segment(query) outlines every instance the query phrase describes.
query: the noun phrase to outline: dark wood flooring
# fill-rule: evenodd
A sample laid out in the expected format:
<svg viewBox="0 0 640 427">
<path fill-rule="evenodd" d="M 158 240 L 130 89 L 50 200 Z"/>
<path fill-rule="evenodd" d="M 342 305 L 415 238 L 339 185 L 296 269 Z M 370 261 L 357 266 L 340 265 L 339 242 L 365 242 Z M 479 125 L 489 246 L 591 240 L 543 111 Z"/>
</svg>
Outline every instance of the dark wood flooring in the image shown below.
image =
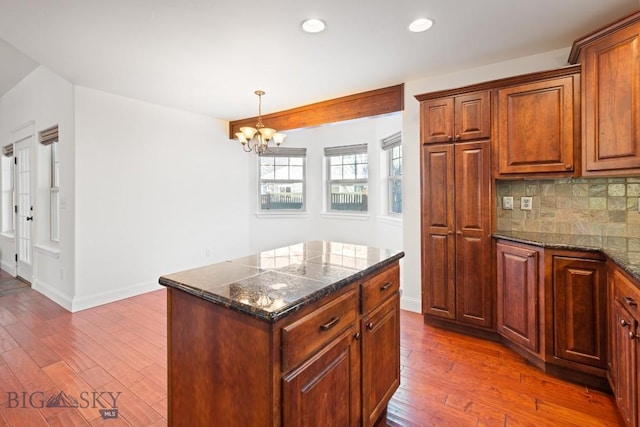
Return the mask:
<svg viewBox="0 0 640 427">
<path fill-rule="evenodd" d="M 105 425 L 110 426 L 163 426 L 167 424 L 166 347 L 166 292 L 162 290 L 72 314 L 29 288 L 0 297 L 0 427 Z M 499 344 L 472 338 L 424 325 L 420 315 L 403 311 L 401 315 L 402 384 L 389 405 L 386 425 L 390 427 L 406 426 L 622 426 L 612 398 L 606 394 L 550 377 L 524 362 L 520 357 Z M 110 393 L 122 393 L 117 397 L 118 419 L 105 418 L 99 409 L 109 409 Z M 52 397 L 56 405 L 46 408 L 45 401 Z M 81 407 L 72 407 L 70 397 L 75 397 Z"/>
</svg>

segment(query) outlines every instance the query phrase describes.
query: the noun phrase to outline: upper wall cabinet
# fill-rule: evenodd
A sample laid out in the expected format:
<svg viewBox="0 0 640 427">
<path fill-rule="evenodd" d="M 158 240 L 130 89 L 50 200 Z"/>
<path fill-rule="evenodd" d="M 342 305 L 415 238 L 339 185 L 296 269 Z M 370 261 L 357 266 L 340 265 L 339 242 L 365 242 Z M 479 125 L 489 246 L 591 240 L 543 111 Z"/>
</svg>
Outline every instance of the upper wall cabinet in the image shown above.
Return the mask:
<svg viewBox="0 0 640 427">
<path fill-rule="evenodd" d="M 462 95 L 430 99 L 421 99 L 417 97 L 421 102 L 421 140 L 424 144 L 489 139 L 491 122 L 490 109 L 490 91 L 481 91 Z"/>
<path fill-rule="evenodd" d="M 494 163 L 497 167 L 496 177 L 508 177 L 521 175 L 556 176 L 574 176 L 579 167 L 579 123 L 580 81 L 578 67 L 569 67 L 565 69 L 527 75 L 522 83 L 497 89 L 496 128 L 494 143 Z"/>
<path fill-rule="evenodd" d="M 582 120 L 583 142 L 583 175 L 624 175 L 640 173 L 640 12 L 636 12 L 608 26 L 575 41 L 569 59 L 571 63 L 582 62 Z"/>
</svg>

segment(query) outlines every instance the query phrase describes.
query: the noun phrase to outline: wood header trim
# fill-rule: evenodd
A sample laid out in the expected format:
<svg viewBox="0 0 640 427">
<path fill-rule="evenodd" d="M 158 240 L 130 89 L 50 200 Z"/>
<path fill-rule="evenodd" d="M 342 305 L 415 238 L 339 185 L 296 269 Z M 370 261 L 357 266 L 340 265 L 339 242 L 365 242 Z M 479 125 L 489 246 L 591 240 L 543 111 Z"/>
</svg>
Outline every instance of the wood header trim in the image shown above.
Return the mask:
<svg viewBox="0 0 640 427">
<path fill-rule="evenodd" d="M 640 11 L 636 11 L 604 26 L 574 41 L 569 55 L 568 62 L 571 64 L 575 64 L 579 63 L 582 49 L 594 42 L 619 30 L 630 25 L 640 22 Z"/>
<path fill-rule="evenodd" d="M 580 73 L 581 69 L 579 64 L 556 69 L 531 73 L 499 79 L 480 83 L 452 89 L 443 90 L 416 95 L 415 98 L 420 102 L 428 100 L 459 95 L 466 93 L 480 91 L 490 90 L 513 85 L 526 83 L 532 81 L 539 81 L 545 79 L 550 79 Z"/>
<path fill-rule="evenodd" d="M 359 118 L 369 117 L 401 111 L 404 109 L 404 84 L 398 85 L 333 99 L 261 116 L 265 126 L 274 128 L 280 131 L 309 127 Z M 240 127 L 247 126 L 255 127 L 258 120 L 257 116 L 229 122 L 229 138 L 233 140 Z"/>
</svg>

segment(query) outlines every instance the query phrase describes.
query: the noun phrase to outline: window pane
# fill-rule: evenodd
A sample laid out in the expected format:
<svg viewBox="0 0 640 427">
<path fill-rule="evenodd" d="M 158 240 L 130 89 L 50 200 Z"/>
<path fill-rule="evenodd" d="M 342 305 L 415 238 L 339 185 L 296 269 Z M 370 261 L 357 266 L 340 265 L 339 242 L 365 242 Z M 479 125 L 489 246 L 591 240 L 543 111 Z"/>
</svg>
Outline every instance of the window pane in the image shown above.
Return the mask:
<svg viewBox="0 0 640 427">
<path fill-rule="evenodd" d="M 332 180 L 339 179 L 343 179 L 342 168 L 341 166 L 331 166 L 330 171 L 330 179 Z"/>
<path fill-rule="evenodd" d="M 304 170 L 302 166 L 291 166 L 290 169 L 290 179 L 293 180 L 303 180 L 304 176 Z"/>
<path fill-rule="evenodd" d="M 397 176 L 401 175 L 401 166 L 400 159 L 393 159 L 392 161 L 390 175 L 393 176 Z"/>
<path fill-rule="evenodd" d="M 274 158 L 272 157 L 262 157 L 261 155 L 260 160 L 261 167 L 263 165 L 274 165 Z"/>
<path fill-rule="evenodd" d="M 260 179 L 274 179 L 274 170 L 273 166 L 261 166 L 260 171 Z"/>
<path fill-rule="evenodd" d="M 366 164 L 358 164 L 357 167 L 357 178 L 360 179 L 366 179 L 368 176 L 368 165 Z"/>
<path fill-rule="evenodd" d="M 365 153 L 361 153 L 363 154 L 358 154 L 356 157 L 356 162 L 359 163 L 367 163 L 367 154 Z"/>
<path fill-rule="evenodd" d="M 288 165 L 286 166 L 282 166 L 276 165 L 275 168 L 275 179 L 278 180 L 285 180 L 289 179 L 289 170 Z"/>
<path fill-rule="evenodd" d="M 355 163 L 356 155 L 345 155 L 341 157 L 343 158 L 342 162 L 346 164 L 349 163 Z"/>
<path fill-rule="evenodd" d="M 398 214 L 402 213 L 402 181 L 399 179 L 392 179 L 390 182 L 390 203 L 391 201 L 390 212 Z"/>
<path fill-rule="evenodd" d="M 288 165 L 289 163 L 289 158 L 287 157 L 275 157 L 275 164 L 278 165 Z"/>
<path fill-rule="evenodd" d="M 352 180 L 356 178 L 355 167 L 355 165 L 351 164 L 349 165 L 345 164 L 343 168 L 343 175 L 342 179 L 347 179 Z"/>
<path fill-rule="evenodd" d="M 289 159 L 291 165 L 302 166 L 304 163 L 304 158 L 300 157 L 293 157 Z"/>
<path fill-rule="evenodd" d="M 367 184 L 343 184 L 337 183 L 331 185 L 330 204 L 330 210 L 349 211 L 367 211 L 368 207 L 367 188 Z"/>
<path fill-rule="evenodd" d="M 262 183 L 261 188 L 261 198 L 260 196 L 261 209 L 265 209 L 269 210 L 274 209 L 302 209 L 303 205 L 303 183 L 272 183 Z"/>
<path fill-rule="evenodd" d="M 338 165 L 342 164 L 342 156 L 333 156 L 329 158 L 330 160 L 330 164 L 333 165 Z"/>
</svg>

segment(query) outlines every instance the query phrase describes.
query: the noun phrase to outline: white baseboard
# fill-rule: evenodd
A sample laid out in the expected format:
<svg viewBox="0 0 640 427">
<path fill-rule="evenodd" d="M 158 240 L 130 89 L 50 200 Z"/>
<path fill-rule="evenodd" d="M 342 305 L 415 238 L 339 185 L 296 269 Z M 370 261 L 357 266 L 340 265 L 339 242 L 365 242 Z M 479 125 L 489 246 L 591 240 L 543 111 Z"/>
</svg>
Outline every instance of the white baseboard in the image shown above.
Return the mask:
<svg viewBox="0 0 640 427">
<path fill-rule="evenodd" d="M 14 261 L 9 264 L 4 260 L 0 262 L 0 268 L 11 275 L 15 277 L 16 275 L 16 266 Z"/>
<path fill-rule="evenodd" d="M 49 285 L 37 279 L 32 283 L 31 287 L 48 298 L 67 310 L 72 312 L 72 297 Z"/>
<path fill-rule="evenodd" d="M 412 312 L 420 313 L 422 312 L 421 307 L 421 300 L 419 299 L 407 297 L 401 297 L 400 304 L 400 308 L 403 310 L 411 311 Z"/>
<path fill-rule="evenodd" d="M 72 303 L 70 311 L 75 312 L 131 297 L 152 291 L 158 290 L 164 288 L 155 281 L 151 281 L 109 291 L 81 297 L 74 297 Z"/>
</svg>

